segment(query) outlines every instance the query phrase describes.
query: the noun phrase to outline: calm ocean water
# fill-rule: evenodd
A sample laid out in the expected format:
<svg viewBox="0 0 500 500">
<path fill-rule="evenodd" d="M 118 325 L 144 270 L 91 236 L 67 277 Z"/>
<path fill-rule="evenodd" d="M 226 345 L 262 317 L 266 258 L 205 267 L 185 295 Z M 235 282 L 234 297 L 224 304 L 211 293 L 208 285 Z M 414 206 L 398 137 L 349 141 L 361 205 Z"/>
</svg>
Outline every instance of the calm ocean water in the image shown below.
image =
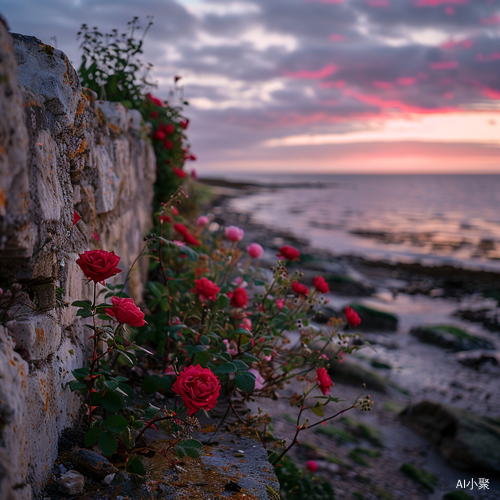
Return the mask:
<svg viewBox="0 0 500 500">
<path fill-rule="evenodd" d="M 251 195 L 233 199 L 231 203 L 233 208 L 239 211 L 250 212 L 256 221 L 279 228 L 285 228 L 297 235 L 309 239 L 314 246 L 326 248 L 338 254 L 357 254 L 368 258 L 395 261 L 419 261 L 428 265 L 449 264 L 457 266 L 500 270 L 500 175 L 271 175 L 233 174 L 224 177 L 229 180 L 256 182 L 264 186 L 275 185 L 286 187 L 264 187 Z"/>
</svg>

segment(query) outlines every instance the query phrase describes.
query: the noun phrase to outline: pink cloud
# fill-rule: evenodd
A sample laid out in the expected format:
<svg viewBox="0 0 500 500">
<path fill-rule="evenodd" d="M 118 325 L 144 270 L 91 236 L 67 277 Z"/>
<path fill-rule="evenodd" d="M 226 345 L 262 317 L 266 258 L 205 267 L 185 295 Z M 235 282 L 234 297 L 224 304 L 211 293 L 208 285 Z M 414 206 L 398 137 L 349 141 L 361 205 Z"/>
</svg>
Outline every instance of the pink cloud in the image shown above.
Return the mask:
<svg viewBox="0 0 500 500">
<path fill-rule="evenodd" d="M 488 18 L 482 18 L 480 22 L 480 24 L 485 25 L 495 25 L 500 24 L 500 16 L 499 14 L 495 14 Z"/>
<path fill-rule="evenodd" d="M 344 0 L 304 0 L 309 3 L 314 2 L 316 2 L 326 4 L 340 4 L 344 3 Z"/>
<path fill-rule="evenodd" d="M 394 86 L 392 83 L 384 81 L 373 81 L 372 84 L 374 87 L 385 90 L 389 90 L 394 88 Z"/>
<path fill-rule="evenodd" d="M 444 94 L 445 99 L 449 99 L 447 100 L 453 99 L 454 95 L 453 92 L 448 92 Z"/>
<path fill-rule="evenodd" d="M 455 9 L 453 7 L 449 6 L 447 6 L 444 11 L 447 15 L 454 15 L 455 13 Z"/>
<path fill-rule="evenodd" d="M 343 35 L 339 34 L 333 34 L 329 36 L 329 38 L 330 40 L 336 42 L 345 40 L 347 38 Z"/>
<path fill-rule="evenodd" d="M 369 6 L 377 8 L 389 8 L 390 6 L 390 4 L 388 0 L 366 0 Z"/>
<path fill-rule="evenodd" d="M 496 52 L 485 56 L 481 53 L 478 53 L 476 57 L 477 60 L 482 61 L 489 61 L 500 60 L 500 52 Z"/>
<path fill-rule="evenodd" d="M 482 94 L 490 99 L 500 100 L 500 91 L 490 88 L 486 86 L 483 86 L 482 90 Z"/>
<path fill-rule="evenodd" d="M 349 89 L 344 90 L 344 95 L 352 97 L 364 103 L 375 106 L 385 110 L 398 110 L 404 113 L 413 113 L 426 114 L 445 113 L 455 112 L 460 108 L 443 108 L 429 109 L 411 105 L 398 100 L 385 100 L 378 96 L 374 95 L 360 93 Z"/>
<path fill-rule="evenodd" d="M 458 68 L 458 64 L 457 61 L 440 61 L 438 62 L 430 63 L 430 68 L 438 70 L 447 69 L 453 69 Z"/>
<path fill-rule="evenodd" d="M 415 4 L 418 7 L 436 7 L 445 4 L 464 4 L 468 3 L 468 0 L 417 0 Z"/>
<path fill-rule="evenodd" d="M 319 82 L 318 85 L 319 88 L 342 88 L 346 86 L 347 82 L 344 80 L 341 80 L 337 81 L 333 81 L 335 82 L 330 81 L 324 82 Z"/>
<path fill-rule="evenodd" d="M 405 86 L 409 86 L 413 85 L 417 83 L 418 79 L 414 77 L 403 77 L 396 80 L 399 85 Z"/>
<path fill-rule="evenodd" d="M 440 48 L 445 49 L 461 48 L 468 49 L 474 46 L 474 42 L 472 39 L 468 39 L 457 41 L 453 41 L 455 40 L 451 39 L 440 45 Z"/>
<path fill-rule="evenodd" d="M 315 72 L 305 70 L 297 72 L 285 72 L 285 76 L 292 78 L 315 79 L 319 79 L 324 78 L 333 74 L 339 68 L 334 64 L 330 64 Z"/>
</svg>

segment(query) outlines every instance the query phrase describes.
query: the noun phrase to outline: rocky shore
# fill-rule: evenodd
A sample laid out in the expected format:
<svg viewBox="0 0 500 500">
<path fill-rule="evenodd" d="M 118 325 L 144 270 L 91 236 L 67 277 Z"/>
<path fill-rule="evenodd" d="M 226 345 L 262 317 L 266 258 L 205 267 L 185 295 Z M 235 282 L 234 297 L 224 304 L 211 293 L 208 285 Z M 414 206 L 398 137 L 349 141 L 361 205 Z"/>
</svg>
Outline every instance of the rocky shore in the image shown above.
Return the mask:
<svg viewBox="0 0 500 500">
<path fill-rule="evenodd" d="M 355 308 L 363 321 L 358 330 L 375 349 L 364 348 L 341 364 L 332 362 L 331 374 L 335 384 L 332 395 L 351 401 L 366 383 L 368 392 L 376 402 L 372 413 L 351 413 L 304 434 L 293 454 L 294 461 L 303 469 L 307 460 L 315 460 L 319 466 L 317 473 L 331 481 L 337 498 L 354 499 L 383 499 L 500 498 L 500 406 L 498 377 L 500 373 L 500 328 L 498 324 L 500 289 L 500 276 L 492 272 L 453 268 L 448 266 L 427 267 L 419 263 L 400 263 L 378 262 L 357 256 L 336 255 L 324 249 L 311 248 L 306 238 L 256 223 L 250 214 L 230 212 L 230 198 L 255 193 L 259 186 L 210 180 L 210 188 L 215 195 L 207 209 L 219 225 L 237 225 L 245 229 L 245 243 L 258 242 L 266 248 L 261 264 L 264 268 L 275 264 L 277 249 L 284 244 L 293 245 L 301 251 L 301 261 L 296 265 L 304 274 L 304 283 L 311 284 L 315 275 L 321 274 L 330 285 L 329 303 L 315 319 L 319 325 L 331 316 L 339 316 L 346 304 Z M 296 425 L 294 412 L 287 399 L 299 387 L 289 387 L 283 390 L 278 401 L 254 403 L 272 416 L 274 433 L 277 437 L 291 436 Z M 489 479 L 489 488 L 479 488 L 480 479 Z"/>
</svg>

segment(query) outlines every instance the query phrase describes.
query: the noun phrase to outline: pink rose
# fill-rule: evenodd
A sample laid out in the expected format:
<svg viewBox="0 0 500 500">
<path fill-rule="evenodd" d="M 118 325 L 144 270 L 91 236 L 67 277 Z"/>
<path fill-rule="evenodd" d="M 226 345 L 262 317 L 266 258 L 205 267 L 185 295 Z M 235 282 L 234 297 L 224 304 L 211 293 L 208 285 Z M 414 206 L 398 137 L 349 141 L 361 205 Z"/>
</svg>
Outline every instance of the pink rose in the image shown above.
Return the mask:
<svg viewBox="0 0 500 500">
<path fill-rule="evenodd" d="M 115 318 L 120 323 L 129 325 L 133 327 L 138 327 L 142 326 L 146 323 L 144 320 L 144 313 L 137 307 L 132 298 L 122 298 L 114 296 L 111 300 L 113 304 L 113 309 L 109 308 L 105 310 L 106 314 Z"/>
<path fill-rule="evenodd" d="M 200 216 L 197 220 L 196 225 L 199 227 L 203 227 L 208 225 L 209 223 L 209 219 L 205 216 Z"/>
<path fill-rule="evenodd" d="M 254 374 L 256 379 L 255 381 L 255 385 L 254 389 L 259 390 L 263 388 L 265 384 L 265 380 L 264 379 L 258 370 L 254 368 L 249 369 L 251 370 L 247 370 L 251 373 Z"/>
<path fill-rule="evenodd" d="M 210 369 L 200 367 L 200 365 L 192 366 L 185 367 L 178 377 L 172 388 L 173 392 L 180 395 L 189 415 L 196 413 L 199 409 L 209 410 L 216 406 L 221 387 L 219 380 Z"/>
<path fill-rule="evenodd" d="M 247 330 L 250 332 L 251 332 L 252 327 L 252 323 L 250 319 L 248 318 L 244 318 L 242 321 L 238 326 Z"/>
<path fill-rule="evenodd" d="M 226 352 L 232 356 L 236 356 L 236 355 L 238 352 L 238 350 L 236 342 L 233 340 L 232 339 L 230 343 L 227 339 L 224 339 L 223 342 L 225 344 L 226 348 Z"/>
<path fill-rule="evenodd" d="M 276 299 L 276 304 L 279 310 L 282 310 L 284 306 L 285 300 L 286 299 Z"/>
<path fill-rule="evenodd" d="M 263 248 L 260 244 L 256 243 L 252 243 L 247 247 L 247 251 L 250 256 L 250 257 L 259 259 L 263 254 Z"/>
<path fill-rule="evenodd" d="M 321 391 L 325 396 L 330 393 L 333 383 L 326 369 L 324 368 L 319 368 L 321 369 L 316 368 L 317 376 L 318 386 Z"/>
<path fill-rule="evenodd" d="M 236 242 L 240 241 L 243 238 L 244 234 L 244 230 L 239 228 L 235 226 L 230 226 L 225 229 L 225 236 L 229 241 Z"/>
<path fill-rule="evenodd" d="M 317 462 L 313 460 L 309 460 L 306 464 L 306 467 L 309 471 L 313 473 L 317 471 L 318 467 L 318 466 Z"/>
</svg>

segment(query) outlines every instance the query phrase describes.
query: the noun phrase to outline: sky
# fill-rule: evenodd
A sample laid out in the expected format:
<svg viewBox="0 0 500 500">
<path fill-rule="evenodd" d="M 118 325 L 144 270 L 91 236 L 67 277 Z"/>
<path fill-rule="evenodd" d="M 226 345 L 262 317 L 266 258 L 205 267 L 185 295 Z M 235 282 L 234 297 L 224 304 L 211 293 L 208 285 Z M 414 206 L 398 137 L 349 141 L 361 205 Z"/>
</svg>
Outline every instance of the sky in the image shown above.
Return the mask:
<svg viewBox="0 0 500 500">
<path fill-rule="evenodd" d="M 442 173 L 500 173 L 500 0 L 68 0 L 2 0 L 0 12 L 13 32 L 35 36 L 65 52 L 77 67 L 81 56 L 76 34 L 83 22 L 102 31 L 125 30 L 127 22 L 137 15 L 145 26 L 147 16 L 154 16 L 154 23 L 144 41 L 144 59 L 155 64 L 150 75 L 159 85 L 152 93 L 167 100 L 175 74 L 180 76 L 188 103 L 184 113 L 190 118 L 189 137 L 198 160 L 193 165 L 201 175 L 223 172 Z"/>
</svg>

